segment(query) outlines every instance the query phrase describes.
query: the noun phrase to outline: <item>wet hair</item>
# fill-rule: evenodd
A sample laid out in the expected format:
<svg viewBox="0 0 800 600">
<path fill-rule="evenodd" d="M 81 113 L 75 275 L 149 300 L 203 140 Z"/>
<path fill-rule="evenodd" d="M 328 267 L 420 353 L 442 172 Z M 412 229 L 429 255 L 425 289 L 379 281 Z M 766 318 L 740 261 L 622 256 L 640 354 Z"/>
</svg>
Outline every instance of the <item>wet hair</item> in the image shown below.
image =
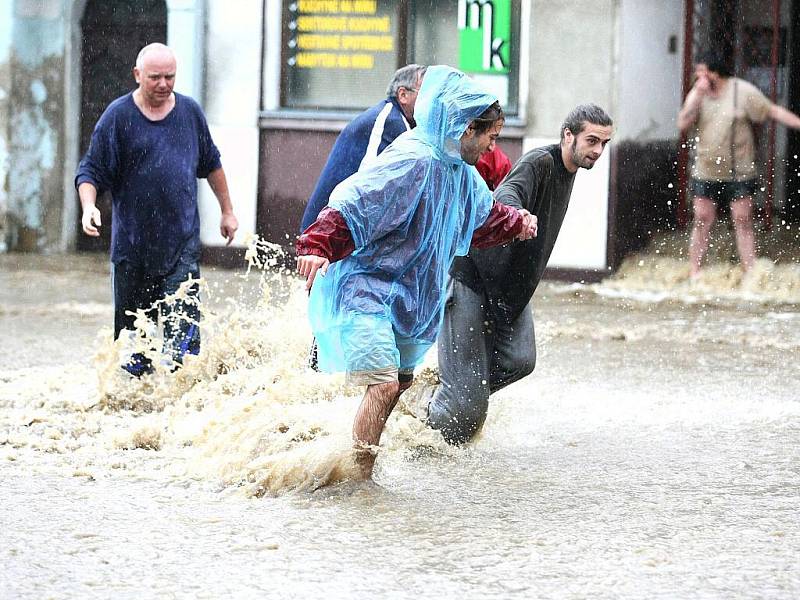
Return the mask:
<svg viewBox="0 0 800 600">
<path fill-rule="evenodd" d="M 602 108 L 595 104 L 590 103 L 580 105 L 573 109 L 566 117 L 561 127 L 560 137 L 563 142 L 566 130 L 569 129 L 571 133 L 575 136 L 579 135 L 584 129 L 586 123 L 602 126 L 613 126 L 613 122 L 611 118 Z"/>
<path fill-rule="evenodd" d="M 721 52 L 714 50 L 708 50 L 701 54 L 697 61 L 697 64 L 705 64 L 709 71 L 716 73 L 725 78 L 733 76 L 733 70 L 731 64 L 731 60 L 723 55 Z"/>
<path fill-rule="evenodd" d="M 477 118 L 471 121 L 474 130 L 477 135 L 481 135 L 490 128 L 493 124 L 499 120 L 504 120 L 505 116 L 498 100 L 491 105 Z"/>
<path fill-rule="evenodd" d="M 387 97 L 395 97 L 401 87 L 411 90 L 417 90 L 416 86 L 418 78 L 424 76 L 427 66 L 416 64 L 410 64 L 397 70 L 389 83 L 386 92 Z"/>
</svg>

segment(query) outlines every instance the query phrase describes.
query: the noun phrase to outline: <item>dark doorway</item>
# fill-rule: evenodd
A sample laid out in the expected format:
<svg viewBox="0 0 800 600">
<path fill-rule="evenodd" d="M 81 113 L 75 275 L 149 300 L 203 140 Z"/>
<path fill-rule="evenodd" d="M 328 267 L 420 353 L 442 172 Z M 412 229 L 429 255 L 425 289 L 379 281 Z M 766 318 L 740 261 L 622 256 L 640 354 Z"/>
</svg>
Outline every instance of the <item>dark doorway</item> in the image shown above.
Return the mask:
<svg viewBox="0 0 800 600">
<path fill-rule="evenodd" d="M 109 103 L 118 97 L 136 88 L 132 71 L 138 51 L 145 45 L 155 42 L 166 43 L 167 23 L 167 10 L 165 0 L 88 0 L 81 21 L 82 44 L 81 67 L 80 138 L 80 156 L 84 154 L 88 148 L 95 124 Z M 80 222 L 80 209 L 78 213 L 78 249 L 84 251 L 107 251 L 110 246 L 111 224 L 111 194 L 105 193 L 98 201 L 102 221 L 101 238 L 91 238 L 82 233 Z"/>
</svg>

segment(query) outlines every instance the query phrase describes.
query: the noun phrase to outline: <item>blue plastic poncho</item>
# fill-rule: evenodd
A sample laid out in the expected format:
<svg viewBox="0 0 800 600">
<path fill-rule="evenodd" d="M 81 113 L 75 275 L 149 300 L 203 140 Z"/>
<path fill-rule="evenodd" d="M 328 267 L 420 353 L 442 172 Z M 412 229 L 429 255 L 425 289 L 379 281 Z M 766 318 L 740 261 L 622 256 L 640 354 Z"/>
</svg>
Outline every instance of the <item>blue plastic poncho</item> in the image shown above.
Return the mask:
<svg viewBox="0 0 800 600">
<path fill-rule="evenodd" d="M 491 194 L 475 168 L 464 162 L 460 155 L 460 139 L 470 121 L 478 117 L 497 100 L 460 72 L 444 65 L 428 68 L 415 107 L 416 128 L 400 136 L 367 168 L 344 180 L 331 194 L 329 206 L 342 214 L 354 239 L 355 251 L 344 259 L 331 265 L 325 277 L 316 277 L 309 302 L 309 318 L 319 346 L 319 367 L 326 372 L 371 370 L 392 367 L 409 370 L 418 364 L 437 336 L 443 315 L 447 274 L 454 256 L 467 254 L 474 230 L 485 222 L 493 202 Z M 396 339 L 388 353 L 384 344 L 387 330 Z"/>
</svg>

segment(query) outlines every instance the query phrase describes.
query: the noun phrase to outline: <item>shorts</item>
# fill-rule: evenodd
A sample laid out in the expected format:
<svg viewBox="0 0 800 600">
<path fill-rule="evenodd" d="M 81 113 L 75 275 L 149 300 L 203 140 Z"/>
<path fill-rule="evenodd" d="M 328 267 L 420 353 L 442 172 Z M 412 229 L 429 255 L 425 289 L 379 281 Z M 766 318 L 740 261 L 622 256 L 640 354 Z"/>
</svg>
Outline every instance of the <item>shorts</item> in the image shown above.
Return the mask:
<svg viewBox="0 0 800 600">
<path fill-rule="evenodd" d="M 347 382 L 356 385 L 369 385 L 402 381 L 410 381 L 415 366 L 421 363 L 432 342 L 408 339 L 396 333 L 389 318 L 379 315 L 363 314 L 350 319 L 349 323 L 341 332 L 341 342 L 346 368 Z"/>
<path fill-rule="evenodd" d="M 722 204 L 729 205 L 734 201 L 740 198 L 754 195 L 758 186 L 758 179 L 753 179 L 742 181 L 709 181 L 696 179 L 692 178 L 690 184 L 690 190 L 693 196 L 709 198 L 718 205 Z"/>
</svg>

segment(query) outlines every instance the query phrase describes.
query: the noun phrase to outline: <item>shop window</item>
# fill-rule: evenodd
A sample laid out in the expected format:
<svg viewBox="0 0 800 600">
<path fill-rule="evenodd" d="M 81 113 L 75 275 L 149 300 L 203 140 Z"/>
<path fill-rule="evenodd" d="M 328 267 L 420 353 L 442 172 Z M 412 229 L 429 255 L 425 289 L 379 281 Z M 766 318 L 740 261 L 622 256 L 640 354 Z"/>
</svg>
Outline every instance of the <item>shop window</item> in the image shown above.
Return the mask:
<svg viewBox="0 0 800 600">
<path fill-rule="evenodd" d="M 513 115 L 518 113 L 518 76 L 520 0 L 459 0 L 455 1 L 415 0 L 411 3 L 409 30 L 409 54 L 412 62 L 431 64 L 449 64 L 473 76 L 498 97 L 506 112 Z"/>
<path fill-rule="evenodd" d="M 395 69 L 409 63 L 452 65 L 475 77 L 499 98 L 507 113 L 513 115 L 518 113 L 518 76 L 520 0 L 284 0 L 282 4 L 281 107 L 302 110 L 362 110 L 384 96 L 387 83 Z"/>
<path fill-rule="evenodd" d="M 289 108 L 347 110 L 366 108 L 385 96 L 386 85 L 391 75 L 404 61 L 405 54 L 403 17 L 407 9 L 407 2 L 403 0 L 285 0 L 283 4 L 283 17 L 282 106 Z"/>
</svg>

